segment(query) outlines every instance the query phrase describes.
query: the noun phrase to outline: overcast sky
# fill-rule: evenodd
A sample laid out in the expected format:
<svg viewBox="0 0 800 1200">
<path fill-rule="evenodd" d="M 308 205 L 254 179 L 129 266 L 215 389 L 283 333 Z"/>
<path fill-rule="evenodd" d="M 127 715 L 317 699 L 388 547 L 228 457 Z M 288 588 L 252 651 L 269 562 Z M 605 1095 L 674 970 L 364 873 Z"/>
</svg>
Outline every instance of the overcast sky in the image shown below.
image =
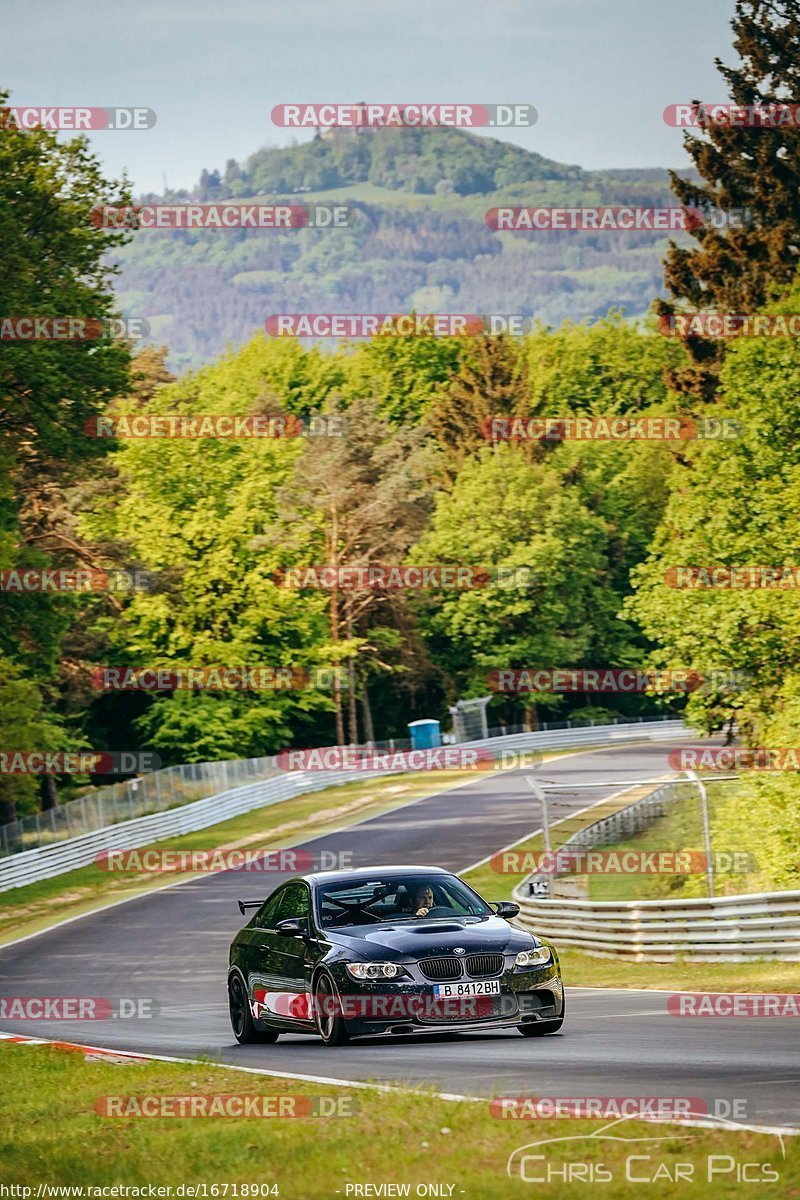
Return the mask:
<svg viewBox="0 0 800 1200">
<path fill-rule="evenodd" d="M 3 6 L 0 42 L 0 80 L 18 105 L 148 106 L 157 112 L 157 126 L 144 132 L 105 131 L 92 134 L 93 144 L 111 175 L 127 168 L 136 190 L 161 190 L 165 175 L 171 187 L 192 186 L 203 167 L 223 167 L 227 158 L 242 159 L 263 144 L 283 144 L 295 135 L 271 125 L 270 110 L 277 103 L 332 101 L 532 103 L 540 116 L 534 128 L 509 131 L 504 137 L 554 159 L 591 168 L 685 165 L 680 132 L 663 124 L 664 106 L 694 98 L 717 101 L 727 98 L 712 61 L 717 54 L 730 63 L 732 0 L 435 0 L 141 0 L 109 4 L 98 0 L 28 0 Z"/>
</svg>

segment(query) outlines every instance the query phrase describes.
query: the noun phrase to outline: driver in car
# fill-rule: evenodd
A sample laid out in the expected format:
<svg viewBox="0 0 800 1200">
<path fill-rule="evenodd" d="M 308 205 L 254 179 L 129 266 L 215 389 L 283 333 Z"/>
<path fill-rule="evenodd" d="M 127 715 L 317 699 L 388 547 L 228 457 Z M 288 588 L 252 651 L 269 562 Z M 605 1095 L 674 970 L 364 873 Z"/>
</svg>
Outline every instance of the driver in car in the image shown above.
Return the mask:
<svg viewBox="0 0 800 1200">
<path fill-rule="evenodd" d="M 428 915 L 430 909 L 434 907 L 434 897 L 432 889 L 429 885 L 419 885 L 413 893 L 412 908 L 416 916 L 421 917 Z"/>
</svg>

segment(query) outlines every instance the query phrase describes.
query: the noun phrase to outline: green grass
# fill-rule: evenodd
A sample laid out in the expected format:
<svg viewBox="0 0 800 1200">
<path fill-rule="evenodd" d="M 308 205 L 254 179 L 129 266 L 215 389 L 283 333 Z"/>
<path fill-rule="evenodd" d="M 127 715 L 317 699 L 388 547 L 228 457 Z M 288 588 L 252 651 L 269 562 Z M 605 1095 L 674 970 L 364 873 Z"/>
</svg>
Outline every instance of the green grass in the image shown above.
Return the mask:
<svg viewBox="0 0 800 1200">
<path fill-rule="evenodd" d="M 47 1047 L 2 1044 L 0 1050 L 5 1085 L 0 1096 L 0 1182 L 36 1188 L 39 1183 L 80 1186 L 206 1184 L 211 1185 L 277 1184 L 282 1200 L 325 1200 L 346 1195 L 347 1184 L 408 1183 L 414 1196 L 417 1183 L 453 1185 L 452 1196 L 480 1200 L 531 1195 L 530 1184 L 505 1176 L 507 1156 L 533 1140 L 581 1136 L 579 1140 L 545 1146 L 543 1151 L 558 1170 L 569 1162 L 602 1162 L 615 1178 L 600 1193 L 611 1200 L 643 1193 L 625 1179 L 625 1159 L 631 1155 L 650 1155 L 650 1163 L 636 1162 L 636 1173 L 661 1171 L 662 1179 L 647 1186 L 644 1193 L 653 1200 L 676 1196 L 676 1187 L 663 1177 L 680 1163 L 693 1164 L 698 1194 L 727 1198 L 754 1195 L 753 1184 L 737 1184 L 729 1174 L 706 1184 L 709 1155 L 730 1155 L 735 1161 L 766 1163 L 779 1181 L 759 1184 L 758 1197 L 800 1196 L 800 1144 L 797 1138 L 784 1137 L 785 1158 L 776 1135 L 746 1131 L 693 1129 L 636 1120 L 609 1132 L 627 1137 L 667 1137 L 651 1144 L 588 1140 L 605 1122 L 578 1120 L 501 1120 L 491 1114 L 487 1102 L 447 1102 L 425 1091 L 409 1093 L 334 1087 L 235 1072 L 208 1064 L 110 1063 Z M 205 1096 L 222 1094 L 270 1097 L 332 1097 L 353 1115 L 323 1118 L 111 1118 L 98 1115 L 95 1105 L 104 1096 Z M 557 1200 L 583 1193 L 580 1185 L 556 1180 L 546 1192 Z M 537 1044 L 519 1039 L 519 1052 L 535 1059 Z M 320 1071 L 324 1068 L 325 1050 L 320 1048 Z"/>
<path fill-rule="evenodd" d="M 588 898 L 593 901 L 621 901 L 694 898 L 707 895 L 705 874 L 626 874 L 596 873 L 585 877 L 588 882 Z M 648 828 L 624 841 L 597 847 L 621 853 L 628 851 L 644 852 L 654 850 L 689 851 L 704 855 L 704 842 L 699 798 L 695 790 L 687 788 L 683 799 L 670 806 L 665 815 Z M 709 807 L 714 826 L 713 848 L 717 854 L 733 852 L 752 855 L 754 862 L 758 862 L 761 839 L 758 823 L 753 821 L 744 843 L 740 833 L 726 833 L 726 811 L 736 799 L 732 790 L 709 788 Z M 757 879 L 754 874 L 718 872 L 715 882 L 715 894 L 726 895 L 758 890 L 778 890 L 775 881 L 761 874 Z M 800 859 L 800 836 L 795 854 Z"/>
<path fill-rule="evenodd" d="M 639 963 L 595 956 L 570 948 L 557 945 L 564 981 L 569 986 L 679 990 L 794 993 L 800 991 L 800 964 L 775 962 L 767 959 L 740 963 L 688 963 L 681 960 L 671 963 Z M 574 815 L 551 826 L 551 843 L 556 850 L 574 833 L 632 802 L 639 793 L 644 794 L 651 789 L 644 787 L 635 791 L 630 790 L 595 805 L 587 812 Z M 499 873 L 491 861 L 463 874 L 463 878 L 487 899 L 509 899 L 513 890 L 530 872 L 530 865 L 523 870 Z M 521 854 L 538 854 L 544 851 L 543 837 L 539 834 L 521 841 L 514 849 Z M 642 876 L 615 877 L 590 876 L 590 880 L 624 879 L 637 881 L 654 877 Z M 645 849 L 635 838 L 628 844 Z M 610 894 L 610 887 L 602 899 L 619 898 Z M 591 900 L 602 898 L 593 894 Z"/>
<path fill-rule="evenodd" d="M 522 869 L 518 871 L 504 869 L 501 873 L 491 860 L 463 874 L 468 883 L 487 898 L 508 898 L 512 890 L 531 873 L 531 859 L 525 861 L 522 856 L 538 855 L 544 851 L 544 842 L 540 833 L 522 840 L 514 846 L 514 850 L 520 857 Z M 551 844 L 553 849 L 557 849 L 573 835 L 584 828 L 630 804 L 640 795 L 645 795 L 653 789 L 647 785 L 633 789 L 628 789 L 588 807 L 586 811 L 572 814 L 564 819 L 557 819 L 555 807 L 551 816 Z"/>
<path fill-rule="evenodd" d="M 800 963 L 759 960 L 740 963 L 691 963 L 680 960 L 673 963 L 639 963 L 593 956 L 569 947 L 559 947 L 559 953 L 564 981 L 569 986 L 654 989 L 707 992 L 778 993 L 800 993 Z"/>
</svg>

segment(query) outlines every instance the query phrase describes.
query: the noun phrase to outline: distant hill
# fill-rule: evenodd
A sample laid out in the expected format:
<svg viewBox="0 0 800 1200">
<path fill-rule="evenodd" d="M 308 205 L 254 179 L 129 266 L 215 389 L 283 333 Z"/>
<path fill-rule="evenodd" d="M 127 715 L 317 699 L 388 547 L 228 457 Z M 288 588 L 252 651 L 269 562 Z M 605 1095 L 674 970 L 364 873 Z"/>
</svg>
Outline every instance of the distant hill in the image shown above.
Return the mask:
<svg viewBox="0 0 800 1200">
<path fill-rule="evenodd" d="M 142 201 L 245 200 L 348 203 L 358 210 L 352 228 L 324 230 L 139 231 L 120 255 L 119 299 L 125 313 L 148 318 L 154 342 L 167 342 L 175 369 L 194 367 L 249 339 L 271 313 L 419 311 L 523 313 L 551 324 L 598 317 L 617 306 L 632 318 L 643 314 L 661 287 L 661 259 L 667 238 L 653 233 L 566 232 L 498 233 L 485 227 L 484 212 L 497 204 L 566 205 L 622 204 L 659 205 L 674 203 L 665 170 L 587 172 L 504 142 L 463 131 L 402 129 L 342 132 L 289 147 L 260 149 L 241 165 L 230 159 L 223 171 L 204 171 L 196 189 L 141 197 Z"/>
</svg>

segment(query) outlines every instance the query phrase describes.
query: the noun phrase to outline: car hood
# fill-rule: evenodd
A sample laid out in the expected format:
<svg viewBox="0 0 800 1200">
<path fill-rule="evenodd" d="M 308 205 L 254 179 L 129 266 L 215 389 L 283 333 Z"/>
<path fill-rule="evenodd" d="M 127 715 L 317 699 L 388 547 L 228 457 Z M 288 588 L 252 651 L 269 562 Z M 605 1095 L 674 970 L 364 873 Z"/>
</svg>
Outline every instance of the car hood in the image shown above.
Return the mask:
<svg viewBox="0 0 800 1200">
<path fill-rule="evenodd" d="M 328 930 L 325 935 L 333 944 L 347 949 L 367 959 L 377 959 L 403 957 L 414 959 L 452 953 L 455 947 L 463 947 L 468 954 L 485 952 L 508 953 L 527 948 L 533 939 L 531 934 L 510 924 L 504 918 L 490 917 L 476 922 L 462 921 L 458 919 L 418 920 L 412 922 L 399 922 L 346 930 Z"/>
</svg>

